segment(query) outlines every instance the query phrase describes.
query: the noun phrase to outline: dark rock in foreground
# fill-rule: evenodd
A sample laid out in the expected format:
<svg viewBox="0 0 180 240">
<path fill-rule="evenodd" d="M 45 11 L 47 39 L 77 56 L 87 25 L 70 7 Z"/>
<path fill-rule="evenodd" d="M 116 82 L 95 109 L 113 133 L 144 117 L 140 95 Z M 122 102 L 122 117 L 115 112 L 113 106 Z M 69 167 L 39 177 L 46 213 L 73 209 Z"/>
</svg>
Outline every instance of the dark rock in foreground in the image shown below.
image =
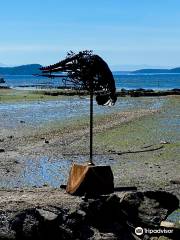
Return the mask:
<svg viewBox="0 0 180 240">
<path fill-rule="evenodd" d="M 175 195 L 161 191 L 148 191 L 146 192 L 130 192 L 120 197 L 115 194 L 89 197 L 83 198 L 76 209 L 53 206 L 49 205 L 45 207 L 34 206 L 33 208 L 27 208 L 22 211 L 10 212 L 11 211 L 0 212 L 0 239 L 33 239 L 31 240 L 38 239 L 66 239 L 70 240 L 79 239 L 107 239 L 111 240 L 116 239 L 129 240 L 138 239 L 152 239 L 152 237 L 165 236 L 170 237 L 166 239 L 178 239 L 178 229 L 173 229 L 173 234 L 169 235 L 159 234 L 161 235 L 144 234 L 139 238 L 135 233 L 135 228 L 140 227 L 150 229 L 161 229 L 160 224 L 170 213 L 179 207 L 179 202 Z"/>
<path fill-rule="evenodd" d="M 149 191 L 142 193 L 143 192 L 139 192 L 131 193 L 126 195 L 121 202 L 121 207 L 128 217 L 128 221 L 129 219 L 136 227 L 136 224 L 143 226 L 154 227 L 158 227 L 163 219 L 164 219 L 172 212 L 176 209 L 178 208 L 179 202 L 177 198 L 173 195 L 167 192 L 160 191 L 154 192 L 156 191 Z"/>
</svg>

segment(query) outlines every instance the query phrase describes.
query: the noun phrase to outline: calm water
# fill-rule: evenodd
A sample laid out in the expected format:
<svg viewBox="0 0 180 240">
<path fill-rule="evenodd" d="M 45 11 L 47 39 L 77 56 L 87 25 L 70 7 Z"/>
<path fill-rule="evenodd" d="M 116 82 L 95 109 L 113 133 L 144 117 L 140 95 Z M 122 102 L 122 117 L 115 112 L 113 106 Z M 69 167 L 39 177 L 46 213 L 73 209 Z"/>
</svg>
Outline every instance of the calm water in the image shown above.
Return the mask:
<svg viewBox="0 0 180 240">
<path fill-rule="evenodd" d="M 114 76 L 116 83 L 117 90 L 118 89 L 123 89 L 121 88 L 130 89 L 136 89 L 140 88 L 149 89 L 162 89 L 166 90 L 167 89 L 180 88 L 180 74 L 123 74 L 121 75 L 116 75 Z M 60 86 L 64 86 L 64 85 L 61 78 L 52 79 L 41 77 L 37 77 L 29 75 L 6 75 L 8 76 L 4 76 L 5 82 L 6 80 L 6 85 L 15 88 L 21 87 L 27 88 L 25 87 L 32 88 L 52 88 Z"/>
</svg>

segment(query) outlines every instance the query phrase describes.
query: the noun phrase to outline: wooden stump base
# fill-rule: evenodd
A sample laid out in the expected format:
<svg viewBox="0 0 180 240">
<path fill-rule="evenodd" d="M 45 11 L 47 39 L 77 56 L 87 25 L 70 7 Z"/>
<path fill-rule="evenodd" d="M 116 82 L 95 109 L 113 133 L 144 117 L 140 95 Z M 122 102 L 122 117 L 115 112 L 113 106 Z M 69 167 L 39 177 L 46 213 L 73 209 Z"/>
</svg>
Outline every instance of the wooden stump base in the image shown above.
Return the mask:
<svg viewBox="0 0 180 240">
<path fill-rule="evenodd" d="M 114 192 L 114 180 L 112 171 L 110 166 L 101 166 L 87 165 L 83 165 L 73 164 L 70 171 L 69 176 L 69 177 L 66 189 L 67 193 L 69 193 L 75 195 L 79 195 L 90 194 L 94 195 L 107 194 Z"/>
</svg>

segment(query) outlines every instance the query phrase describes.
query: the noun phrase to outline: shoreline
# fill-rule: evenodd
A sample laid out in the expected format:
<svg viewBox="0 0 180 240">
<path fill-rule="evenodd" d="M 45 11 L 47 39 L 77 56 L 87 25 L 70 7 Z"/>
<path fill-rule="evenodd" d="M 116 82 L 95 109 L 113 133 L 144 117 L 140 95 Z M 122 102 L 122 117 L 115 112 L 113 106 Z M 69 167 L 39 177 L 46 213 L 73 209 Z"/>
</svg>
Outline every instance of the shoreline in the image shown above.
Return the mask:
<svg viewBox="0 0 180 240">
<path fill-rule="evenodd" d="M 66 89 L 62 88 L 58 89 L 35 89 L 31 90 L 27 89 L 26 90 L 22 89 L 18 89 L 6 88 L 0 86 L 0 103 L 25 101 L 25 102 L 29 101 L 44 100 L 51 100 L 56 99 L 58 100 L 63 98 L 79 96 L 81 97 L 85 96 L 89 96 L 87 92 L 82 90 L 80 91 L 74 90 L 70 88 Z M 133 89 L 129 90 L 125 89 L 120 89 L 122 90 L 117 90 L 117 97 L 156 97 L 163 96 L 176 95 L 180 95 L 180 89 L 159 90 L 145 89 Z"/>
</svg>

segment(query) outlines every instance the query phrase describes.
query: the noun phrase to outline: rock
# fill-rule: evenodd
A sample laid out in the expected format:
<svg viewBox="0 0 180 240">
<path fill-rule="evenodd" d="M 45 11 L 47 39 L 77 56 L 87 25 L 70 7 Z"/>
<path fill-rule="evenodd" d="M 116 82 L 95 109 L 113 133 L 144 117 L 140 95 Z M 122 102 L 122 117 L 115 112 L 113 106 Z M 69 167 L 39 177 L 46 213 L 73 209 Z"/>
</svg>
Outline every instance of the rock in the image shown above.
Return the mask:
<svg viewBox="0 0 180 240">
<path fill-rule="evenodd" d="M 170 238 L 166 236 L 161 236 L 157 239 L 160 240 L 172 240 L 171 235 Z"/>
<path fill-rule="evenodd" d="M 16 239 L 37 239 L 37 237 L 39 234 L 39 213 L 38 215 L 35 209 L 29 209 L 27 210 L 22 212 L 16 215 L 15 216 L 11 221 L 11 229 L 15 231 L 16 233 Z"/>
<path fill-rule="evenodd" d="M 174 184 L 180 184 L 180 179 L 174 179 L 169 181 L 171 182 L 169 183 Z"/>
<path fill-rule="evenodd" d="M 8 239 L 10 240 L 15 239 L 15 233 L 14 231 L 9 229 L 9 220 L 6 214 L 2 212 L 0 214 L 0 239 Z"/>
<path fill-rule="evenodd" d="M 61 189 L 66 189 L 66 186 L 68 185 L 62 184 L 60 186 Z"/>
<path fill-rule="evenodd" d="M 118 240 L 118 238 L 115 234 L 111 233 L 102 233 L 100 236 L 99 240 L 101 239 L 102 240 Z"/>
<path fill-rule="evenodd" d="M 15 137 L 12 135 L 8 136 L 7 138 L 11 139 Z"/>
<path fill-rule="evenodd" d="M 57 219 L 58 215 L 52 212 L 46 210 L 40 209 L 36 209 L 37 211 L 43 219 L 45 221 L 52 221 Z"/>
<path fill-rule="evenodd" d="M 140 224 L 143 226 L 150 226 L 155 227 L 159 226 L 161 221 L 162 221 L 173 211 L 178 208 L 179 204 L 179 202 L 176 196 L 167 192 L 159 191 L 149 191 L 145 192 L 137 192 L 127 193 L 124 197 L 121 202 L 121 207 L 128 217 L 129 221 L 133 223 L 135 226 Z"/>
<path fill-rule="evenodd" d="M 49 142 L 46 138 L 44 142 L 47 144 L 49 143 Z"/>
<path fill-rule="evenodd" d="M 46 187 L 50 186 L 46 183 L 45 183 L 41 186 Z"/>
<path fill-rule="evenodd" d="M 123 230 L 125 226 L 126 232 L 130 232 L 126 230 L 126 219 L 122 210 L 120 206 L 120 201 L 119 197 L 114 194 L 111 195 L 105 196 L 99 196 L 99 198 L 95 199 L 90 199 L 89 198 L 87 202 L 82 202 L 80 206 L 80 210 L 81 208 L 86 214 L 84 218 L 84 221 L 89 225 L 87 226 L 91 226 L 94 228 L 99 229 L 99 231 L 106 232 L 110 232 L 116 235 L 119 235 Z"/>
<path fill-rule="evenodd" d="M 64 240 L 66 239 L 73 240 L 73 231 L 72 230 L 68 228 L 63 225 L 62 225 L 60 226 L 59 227 L 59 228 L 62 234 Z"/>
<path fill-rule="evenodd" d="M 47 210 L 41 209 L 37 209 L 33 208 L 31 209 L 27 209 L 21 212 L 14 216 L 11 220 L 10 228 L 16 233 L 16 239 L 30 240 L 39 239 L 50 239 L 48 240 L 65 239 L 60 237 L 62 234 L 59 227 L 62 223 L 62 215 L 60 209 L 58 214 L 56 214 Z"/>
<path fill-rule="evenodd" d="M 150 191 L 145 192 L 129 192 L 119 197 L 114 194 L 89 197 L 85 203 L 81 198 L 77 197 L 78 204 L 75 208 L 67 204 L 63 207 L 50 205 L 41 207 L 37 207 L 26 209 L 22 211 L 18 210 L 14 213 L 9 211 L 5 214 L 0 211 L 0 239 L 32 240 L 36 239 L 49 240 L 53 239 L 54 240 L 65 239 L 72 240 L 76 239 L 81 240 L 98 240 L 102 239 L 107 240 L 114 240 L 118 239 L 125 240 L 139 240 L 140 238 L 135 235 L 135 227 L 140 226 L 150 228 L 148 229 L 160 228 L 160 224 L 169 213 L 177 207 L 179 203 L 176 197 L 169 193 L 161 191 L 154 192 Z M 143 236 L 143 240 L 150 239 L 155 236 L 147 234 Z M 8 218 L 8 214 L 11 216 Z M 174 236 L 173 240 L 176 239 Z"/>
<path fill-rule="evenodd" d="M 162 221 L 160 224 L 161 227 L 174 228 L 175 226 L 175 224 L 171 222 L 167 221 Z"/>
<path fill-rule="evenodd" d="M 166 141 L 160 141 L 160 144 L 170 144 L 170 142 Z"/>
<path fill-rule="evenodd" d="M 77 210 L 77 215 L 83 217 L 81 218 L 85 218 L 86 214 L 85 212 L 81 210 Z"/>
</svg>

